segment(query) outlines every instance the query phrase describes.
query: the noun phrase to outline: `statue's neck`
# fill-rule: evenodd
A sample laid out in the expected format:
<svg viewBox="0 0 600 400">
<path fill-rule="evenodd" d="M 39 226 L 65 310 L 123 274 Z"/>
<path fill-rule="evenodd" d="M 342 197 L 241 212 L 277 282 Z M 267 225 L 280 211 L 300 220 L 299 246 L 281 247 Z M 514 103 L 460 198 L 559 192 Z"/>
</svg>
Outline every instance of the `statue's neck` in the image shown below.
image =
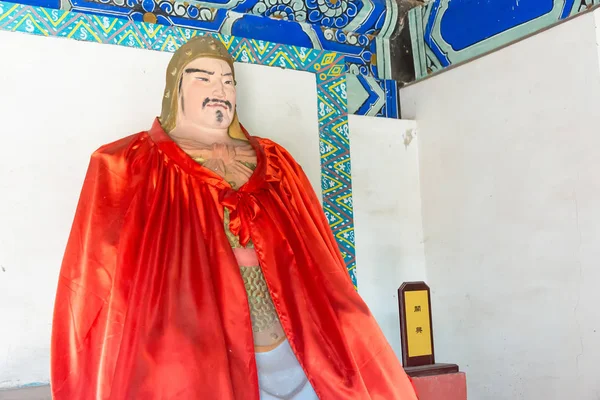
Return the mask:
<svg viewBox="0 0 600 400">
<path fill-rule="evenodd" d="M 192 150 L 209 147 L 215 144 L 235 145 L 236 140 L 230 137 L 227 129 L 211 129 L 213 128 L 200 129 L 192 127 L 177 127 L 168 134 L 183 150 L 190 149 Z"/>
</svg>

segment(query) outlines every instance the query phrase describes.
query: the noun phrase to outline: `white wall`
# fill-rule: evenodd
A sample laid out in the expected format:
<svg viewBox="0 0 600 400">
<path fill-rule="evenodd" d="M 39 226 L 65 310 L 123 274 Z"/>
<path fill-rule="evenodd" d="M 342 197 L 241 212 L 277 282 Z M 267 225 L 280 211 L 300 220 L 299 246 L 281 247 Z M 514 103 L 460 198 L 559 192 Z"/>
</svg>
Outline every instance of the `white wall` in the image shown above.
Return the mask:
<svg viewBox="0 0 600 400">
<path fill-rule="evenodd" d="M 404 116 L 418 119 L 419 131 L 421 189 L 427 277 L 432 288 L 437 360 L 457 363 L 466 371 L 470 398 L 477 400 L 495 399 L 528 400 L 598 399 L 600 394 L 600 287 L 600 76 L 597 28 L 594 14 L 587 14 L 488 56 L 402 90 L 401 95 Z"/>
<path fill-rule="evenodd" d="M 149 128 L 159 111 L 164 82 L 164 73 L 170 54 L 13 33 L 0 32 L 0 109 L 2 113 L 2 143 L 0 154 L 0 388 L 49 381 L 49 344 L 51 317 L 60 264 L 89 157 L 100 144 Z M 288 148 L 305 169 L 314 187 L 320 192 L 320 158 L 315 78 L 313 74 L 245 64 L 236 64 L 240 119 L 252 134 L 272 138 Z"/>
<path fill-rule="evenodd" d="M 398 357 L 401 358 L 399 315 L 397 290 L 404 281 L 424 280 L 425 267 L 422 237 L 421 208 L 418 167 L 418 141 L 415 135 L 416 124 L 412 121 L 377 118 L 351 115 L 349 119 L 351 150 L 357 266 L 358 291 L 368 305 Z"/>
</svg>

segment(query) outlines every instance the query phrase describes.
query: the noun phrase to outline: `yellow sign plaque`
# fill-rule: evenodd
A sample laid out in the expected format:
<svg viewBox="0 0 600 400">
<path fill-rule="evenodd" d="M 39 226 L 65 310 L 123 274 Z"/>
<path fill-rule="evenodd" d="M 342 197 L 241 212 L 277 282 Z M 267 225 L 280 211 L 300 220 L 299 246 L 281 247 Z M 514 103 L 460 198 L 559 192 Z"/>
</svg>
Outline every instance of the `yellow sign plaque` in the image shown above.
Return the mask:
<svg viewBox="0 0 600 400">
<path fill-rule="evenodd" d="M 428 290 L 419 290 L 415 291 L 408 291 L 404 293 L 407 337 L 408 351 L 408 357 L 429 356 L 433 354 L 432 345 L 432 333 L 430 323 L 430 315 L 428 294 Z"/>
</svg>

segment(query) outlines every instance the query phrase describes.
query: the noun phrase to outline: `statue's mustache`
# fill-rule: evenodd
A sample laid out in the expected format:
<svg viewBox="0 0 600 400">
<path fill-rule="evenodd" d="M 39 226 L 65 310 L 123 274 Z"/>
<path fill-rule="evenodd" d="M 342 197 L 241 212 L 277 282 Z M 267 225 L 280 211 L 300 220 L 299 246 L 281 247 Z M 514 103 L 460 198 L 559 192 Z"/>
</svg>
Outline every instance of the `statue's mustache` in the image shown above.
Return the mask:
<svg viewBox="0 0 600 400">
<path fill-rule="evenodd" d="M 205 108 L 208 104 L 209 103 L 221 103 L 227 106 L 230 111 L 232 108 L 232 104 L 228 101 L 227 100 L 215 99 L 206 98 L 203 102 L 202 104 L 202 108 Z"/>
</svg>

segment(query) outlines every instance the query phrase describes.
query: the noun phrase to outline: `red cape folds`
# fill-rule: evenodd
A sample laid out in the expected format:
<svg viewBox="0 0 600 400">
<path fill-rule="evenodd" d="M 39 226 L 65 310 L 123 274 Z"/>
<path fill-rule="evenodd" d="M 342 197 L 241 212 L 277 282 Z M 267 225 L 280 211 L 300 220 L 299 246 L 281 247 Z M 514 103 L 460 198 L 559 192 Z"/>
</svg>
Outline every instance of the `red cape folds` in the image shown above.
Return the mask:
<svg viewBox="0 0 600 400">
<path fill-rule="evenodd" d="M 364 302 L 356 293 L 316 195 L 302 169 L 284 149 L 270 140 L 248 137 L 257 153 L 258 166 L 249 181 L 236 192 L 223 179 L 195 162 L 178 147 L 155 121 L 152 129 L 104 146 L 93 154 L 84 184 L 60 275 L 54 315 L 51 352 L 52 388 L 55 400 L 113 399 L 118 400 L 259 400 L 253 340 L 247 296 L 237 263 L 223 229 L 223 205 L 231 210 L 231 228 L 244 241 L 252 239 L 278 314 L 293 350 L 321 400 L 366 399 L 393 400 L 416 400 L 413 387 Z"/>
</svg>

